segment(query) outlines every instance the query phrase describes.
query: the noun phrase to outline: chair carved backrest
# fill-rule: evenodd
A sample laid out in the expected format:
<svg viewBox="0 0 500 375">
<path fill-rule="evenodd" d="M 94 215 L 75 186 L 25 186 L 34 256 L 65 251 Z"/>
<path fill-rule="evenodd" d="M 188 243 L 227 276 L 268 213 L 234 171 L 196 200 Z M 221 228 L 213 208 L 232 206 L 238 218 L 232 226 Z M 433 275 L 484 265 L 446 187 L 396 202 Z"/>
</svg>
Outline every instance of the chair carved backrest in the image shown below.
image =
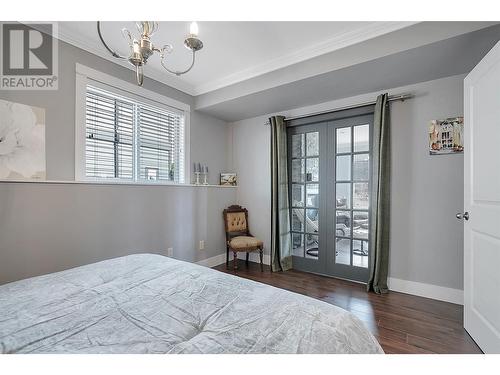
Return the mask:
<svg viewBox="0 0 500 375">
<path fill-rule="evenodd" d="M 232 238 L 238 236 L 246 236 L 250 235 L 249 233 L 248 218 L 248 210 L 238 205 L 232 205 L 223 211 L 224 222 L 225 224 L 226 240 L 228 241 Z"/>
</svg>

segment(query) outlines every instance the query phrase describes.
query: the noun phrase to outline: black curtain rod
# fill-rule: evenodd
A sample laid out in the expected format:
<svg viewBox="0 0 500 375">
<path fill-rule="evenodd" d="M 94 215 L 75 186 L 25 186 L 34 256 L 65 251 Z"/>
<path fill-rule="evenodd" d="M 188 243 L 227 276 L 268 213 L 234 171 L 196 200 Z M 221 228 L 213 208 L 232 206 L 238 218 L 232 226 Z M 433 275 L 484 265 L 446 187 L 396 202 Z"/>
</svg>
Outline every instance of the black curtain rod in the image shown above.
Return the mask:
<svg viewBox="0 0 500 375">
<path fill-rule="evenodd" d="M 284 121 L 288 121 L 316 116 L 346 110 L 358 108 L 376 104 L 376 101 L 367 102 L 336 108 L 334 109 L 317 112 L 301 115 L 290 117 L 286 117 Z M 390 95 L 388 99 L 389 102 L 398 101 L 404 101 L 410 99 L 414 97 L 414 95 L 409 93 L 404 93 L 402 94 L 394 95 Z M 269 125 L 269 122 L 266 122 L 266 125 Z"/>
</svg>

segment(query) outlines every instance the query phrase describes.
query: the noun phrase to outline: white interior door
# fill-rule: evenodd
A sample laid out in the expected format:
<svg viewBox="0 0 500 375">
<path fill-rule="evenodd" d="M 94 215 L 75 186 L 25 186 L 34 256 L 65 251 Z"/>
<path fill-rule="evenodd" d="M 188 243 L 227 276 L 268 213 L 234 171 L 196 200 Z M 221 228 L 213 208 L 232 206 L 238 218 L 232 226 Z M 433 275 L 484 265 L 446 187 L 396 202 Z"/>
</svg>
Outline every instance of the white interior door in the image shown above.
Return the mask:
<svg viewBox="0 0 500 375">
<path fill-rule="evenodd" d="M 464 120 L 465 176 L 464 207 L 469 217 L 464 223 L 464 327 L 485 353 L 500 353 L 500 41 L 483 59 L 465 79 L 464 102 Z"/>
</svg>

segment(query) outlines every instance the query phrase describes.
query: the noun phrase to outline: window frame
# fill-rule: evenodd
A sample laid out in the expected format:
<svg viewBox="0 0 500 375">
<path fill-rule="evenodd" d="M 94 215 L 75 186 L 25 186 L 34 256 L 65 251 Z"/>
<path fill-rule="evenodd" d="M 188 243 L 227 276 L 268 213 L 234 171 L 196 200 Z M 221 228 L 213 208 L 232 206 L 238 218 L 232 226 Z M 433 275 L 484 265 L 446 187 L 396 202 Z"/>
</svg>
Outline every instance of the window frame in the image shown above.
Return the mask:
<svg viewBox="0 0 500 375">
<path fill-rule="evenodd" d="M 128 183 L 149 185 L 154 184 L 181 185 L 189 185 L 190 183 L 190 105 L 162 95 L 125 81 L 77 63 L 76 65 L 75 96 L 75 181 L 84 182 L 101 182 L 121 184 Z M 142 104 L 164 109 L 168 111 L 177 113 L 184 116 L 184 182 L 176 182 L 164 180 L 152 180 L 112 178 L 101 178 L 87 177 L 85 169 L 86 155 L 85 157 L 86 135 L 86 98 L 87 84 L 127 98 Z M 136 161 L 134 159 L 134 168 L 137 168 Z"/>
</svg>

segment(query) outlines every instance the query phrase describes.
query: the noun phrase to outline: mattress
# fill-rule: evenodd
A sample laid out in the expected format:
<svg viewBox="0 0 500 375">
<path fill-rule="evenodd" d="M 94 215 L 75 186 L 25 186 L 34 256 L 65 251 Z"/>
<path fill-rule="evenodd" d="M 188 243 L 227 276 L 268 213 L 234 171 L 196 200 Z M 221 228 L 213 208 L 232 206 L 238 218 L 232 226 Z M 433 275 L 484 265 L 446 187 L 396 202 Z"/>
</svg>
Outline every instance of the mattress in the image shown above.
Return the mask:
<svg viewBox="0 0 500 375">
<path fill-rule="evenodd" d="M 23 280 L 0 286 L 0 348 L 2 353 L 384 353 L 377 341 L 356 317 L 342 309 L 321 301 L 197 265 L 153 254 L 138 254 L 104 261 L 60 272 Z"/>
</svg>

